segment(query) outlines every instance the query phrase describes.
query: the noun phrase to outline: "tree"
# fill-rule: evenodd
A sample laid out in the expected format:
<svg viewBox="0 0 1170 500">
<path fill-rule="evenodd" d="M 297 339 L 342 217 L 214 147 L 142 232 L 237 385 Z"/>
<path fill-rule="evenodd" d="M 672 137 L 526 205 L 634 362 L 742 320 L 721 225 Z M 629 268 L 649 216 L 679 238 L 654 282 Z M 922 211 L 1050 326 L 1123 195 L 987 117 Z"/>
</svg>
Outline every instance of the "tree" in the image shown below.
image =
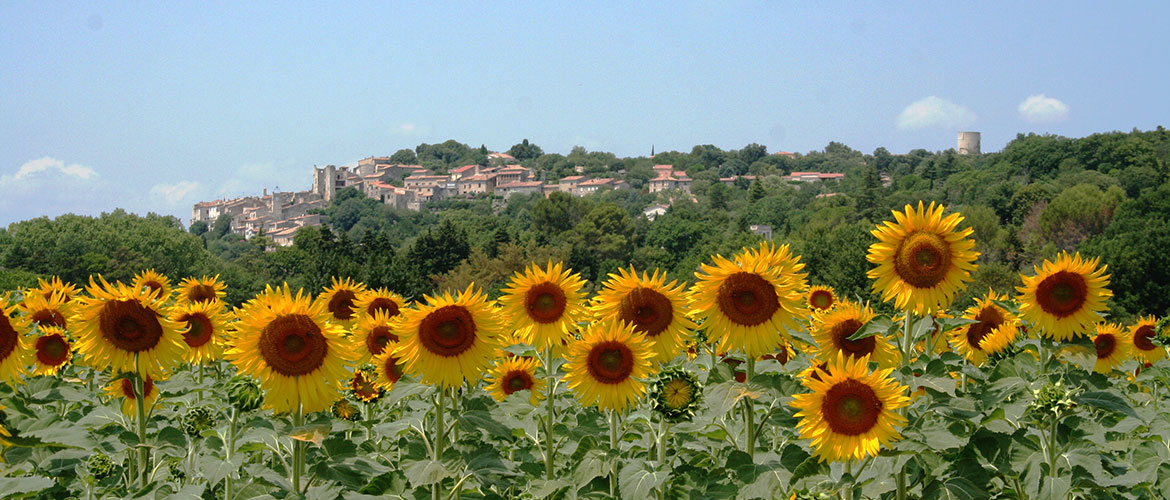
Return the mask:
<svg viewBox="0 0 1170 500">
<path fill-rule="evenodd" d="M 208 224 L 204 221 L 200 220 L 193 222 L 189 228 L 189 232 L 194 235 L 198 236 L 202 236 L 203 234 L 208 232 L 209 228 Z"/>
<path fill-rule="evenodd" d="M 725 184 L 721 182 L 716 182 L 708 188 L 706 193 L 708 197 L 711 209 L 724 210 L 727 208 L 727 202 L 730 195 L 730 188 Z"/>
<path fill-rule="evenodd" d="M 763 158 L 767 155 L 767 147 L 756 143 L 749 144 L 739 151 L 738 158 L 748 165 L 750 165 Z"/>
<path fill-rule="evenodd" d="M 752 183 L 749 189 L 748 196 L 749 200 L 753 203 L 761 199 L 766 196 L 766 192 L 760 179 L 757 177 Z"/>
<path fill-rule="evenodd" d="M 408 149 L 400 149 L 390 157 L 390 162 L 393 164 L 415 164 L 417 161 L 417 156 L 414 150 Z"/>
<path fill-rule="evenodd" d="M 433 287 L 432 276 L 443 274 L 453 269 L 470 255 L 470 248 L 466 232 L 454 225 L 450 219 L 445 219 L 440 225 L 427 230 L 417 238 L 407 251 L 405 262 L 410 268 L 410 281 L 407 286 L 408 290 L 404 292 L 420 300 L 423 294 L 431 292 Z"/>
<path fill-rule="evenodd" d="M 219 215 L 216 219 L 212 227 L 211 236 L 216 239 L 221 239 L 232 230 L 231 229 L 232 215 L 225 213 Z"/>
<path fill-rule="evenodd" d="M 566 193 L 558 191 L 550 194 L 548 198 L 539 200 L 533 207 L 531 215 L 533 229 L 547 236 L 554 236 L 573 227 L 580 216 L 583 202 Z"/>
<path fill-rule="evenodd" d="M 1112 275 L 1110 287 L 1114 293 L 1114 301 L 1130 314 L 1152 314 L 1164 317 L 1170 313 L 1170 253 L 1165 250 L 1170 247 L 1170 184 L 1163 184 L 1159 189 L 1146 191 L 1139 198 L 1122 203 L 1104 234 L 1088 241 L 1081 250 L 1086 255 L 1099 255 Z"/>
<path fill-rule="evenodd" d="M 534 159 L 544 154 L 541 148 L 534 144 L 529 143 L 528 139 L 523 139 L 522 142 L 513 146 L 509 149 L 508 154 L 521 161 Z"/>
</svg>

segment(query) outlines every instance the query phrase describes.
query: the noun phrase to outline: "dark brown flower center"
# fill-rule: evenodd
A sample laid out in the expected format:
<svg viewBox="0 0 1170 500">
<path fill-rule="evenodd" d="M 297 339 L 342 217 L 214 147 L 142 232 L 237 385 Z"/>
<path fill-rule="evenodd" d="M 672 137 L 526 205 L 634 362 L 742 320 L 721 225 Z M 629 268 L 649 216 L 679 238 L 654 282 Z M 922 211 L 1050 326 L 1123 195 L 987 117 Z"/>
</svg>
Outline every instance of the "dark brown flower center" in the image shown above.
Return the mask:
<svg viewBox="0 0 1170 500">
<path fill-rule="evenodd" d="M 368 402 L 378 398 L 381 394 L 371 377 L 368 376 L 366 372 L 359 370 L 355 372 L 351 385 L 352 390 L 355 396 L 360 400 Z"/>
<path fill-rule="evenodd" d="M 391 343 L 395 343 L 399 341 L 398 336 L 393 333 L 389 327 L 385 326 L 377 326 L 370 332 L 366 338 L 366 344 L 367 348 L 372 355 L 379 355 L 384 351 L 385 347 Z"/>
<path fill-rule="evenodd" d="M 863 325 L 859 320 L 850 318 L 842 321 L 833 326 L 830 332 L 831 337 L 836 347 L 854 357 L 859 358 L 873 353 L 876 346 L 876 336 L 871 336 L 858 340 L 849 340 L 849 337 L 853 335 Z"/>
<path fill-rule="evenodd" d="M 394 301 L 388 298 L 382 297 L 378 297 L 371 301 L 367 308 L 367 312 L 370 316 L 374 316 L 377 312 L 382 311 L 386 312 L 388 316 L 392 318 L 400 314 L 399 305 Z"/>
<path fill-rule="evenodd" d="M 636 331 L 643 333 L 648 337 L 655 337 L 667 329 L 673 320 L 673 304 L 666 296 L 650 288 L 640 287 L 633 289 L 622 298 L 619 307 L 619 319 L 632 323 Z"/>
<path fill-rule="evenodd" d="M 949 244 L 938 234 L 923 231 L 912 234 L 903 240 L 895 255 L 894 263 L 895 271 L 902 280 L 911 285 L 918 288 L 932 288 L 943 281 L 951 265 L 951 256 Z"/>
<path fill-rule="evenodd" d="M 120 385 L 123 395 L 127 398 L 132 400 L 136 399 L 134 388 L 134 383 L 132 379 L 128 377 L 129 378 L 123 378 Z M 152 390 L 154 385 L 152 378 L 148 376 L 145 380 L 143 388 L 143 391 L 145 395 L 149 396 Z"/>
<path fill-rule="evenodd" d="M 969 325 L 967 333 L 967 342 L 972 349 L 980 350 L 984 350 L 981 345 L 982 341 L 996 329 L 1005 323 L 1005 319 L 997 307 L 993 305 L 988 305 L 981 309 L 975 319 L 979 322 Z"/>
<path fill-rule="evenodd" d="M 99 313 L 99 327 L 102 337 L 116 348 L 131 352 L 139 352 L 152 349 L 158 344 L 164 332 L 155 312 L 145 307 L 136 300 L 112 300 L 105 303 Z"/>
<path fill-rule="evenodd" d="M 774 286 L 759 274 L 746 272 L 738 272 L 726 278 L 718 290 L 717 299 L 719 307 L 723 314 L 736 324 L 746 326 L 753 326 L 761 324 L 769 320 L 780 307 Z"/>
<path fill-rule="evenodd" d="M 810 293 L 809 304 L 816 309 L 825 310 L 829 309 L 833 304 L 833 294 L 827 290 L 816 290 Z"/>
<path fill-rule="evenodd" d="M 67 328 L 67 322 L 64 316 L 59 311 L 52 309 L 46 308 L 35 311 L 29 318 L 37 325 L 42 327 L 49 326 L 59 327 L 63 329 Z"/>
<path fill-rule="evenodd" d="M 554 282 L 544 282 L 530 288 L 526 295 L 526 305 L 529 316 L 536 322 L 544 324 L 555 322 L 561 318 L 565 311 L 567 303 L 567 299 L 563 290 Z"/>
<path fill-rule="evenodd" d="M 832 386 L 825 395 L 822 405 L 822 415 L 834 433 L 853 436 L 865 433 L 873 429 L 877 422 L 882 409 L 882 404 L 871 387 L 859 381 L 852 379 L 847 379 Z"/>
<path fill-rule="evenodd" d="M 1113 334 L 1105 333 L 1097 335 L 1094 341 L 1096 348 L 1098 360 L 1107 358 L 1116 350 L 1117 340 Z"/>
<path fill-rule="evenodd" d="M 1143 325 L 1134 332 L 1134 344 L 1139 350 L 1146 351 L 1150 351 L 1156 349 L 1157 347 L 1152 341 L 1155 334 L 1154 326 L 1150 325 Z M 2 359 L 3 355 L 0 355 L 0 359 Z"/>
<path fill-rule="evenodd" d="M 58 334 L 48 334 L 38 338 L 35 345 L 37 358 L 42 364 L 50 366 L 57 366 L 66 362 L 69 357 L 70 347 L 66 339 Z"/>
<path fill-rule="evenodd" d="M 187 292 L 187 297 L 190 302 L 209 302 L 217 300 L 218 297 L 214 287 L 206 284 L 198 284 L 189 288 Z"/>
<path fill-rule="evenodd" d="M 201 313 L 194 313 L 182 317 L 179 321 L 184 321 L 188 324 L 188 329 L 183 335 L 184 340 L 190 347 L 195 348 L 199 347 L 209 342 L 212 338 L 214 333 L 214 329 L 210 319 L 205 315 Z"/>
<path fill-rule="evenodd" d="M 301 314 L 286 314 L 273 319 L 262 331 L 259 343 L 260 353 L 268 365 L 279 374 L 293 377 L 308 374 L 318 369 L 323 363 L 328 351 L 327 342 L 318 325 L 308 316 Z"/>
<path fill-rule="evenodd" d="M 533 379 L 526 371 L 520 370 L 516 370 L 506 373 L 502 382 L 501 386 L 504 392 L 509 395 L 518 391 L 531 389 L 534 383 Z"/>
<path fill-rule="evenodd" d="M 449 305 L 438 309 L 426 316 L 421 323 L 419 331 L 420 342 L 427 350 L 434 354 L 445 357 L 453 357 L 461 354 L 472 347 L 476 339 L 477 329 L 471 313 L 464 307 L 456 305 Z"/>
<path fill-rule="evenodd" d="M 9 317 L 5 314 L 0 314 L 0 362 L 6 360 L 10 354 L 14 351 L 17 345 L 19 337 L 18 333 L 12 325 Z"/>
<path fill-rule="evenodd" d="M 596 381 L 607 384 L 616 384 L 626 381 L 634 370 L 634 360 L 633 353 L 627 345 L 618 341 L 604 341 L 593 347 L 588 354 L 587 362 L 587 369 Z"/>
<path fill-rule="evenodd" d="M 342 289 L 335 292 L 330 299 L 328 305 L 328 309 L 332 314 L 334 318 L 342 320 L 348 320 L 353 317 L 354 312 L 353 307 L 356 296 L 353 291 L 346 289 Z"/>
<path fill-rule="evenodd" d="M 1066 317 L 1080 311 L 1088 297 L 1088 285 L 1084 278 L 1079 274 L 1067 271 L 1060 271 L 1046 278 L 1037 286 L 1036 297 L 1041 308 L 1047 313 L 1059 317 Z"/>
<path fill-rule="evenodd" d="M 390 382 L 395 383 L 401 379 L 402 371 L 398 363 L 398 359 L 392 356 L 387 356 L 385 361 L 384 370 Z"/>
</svg>

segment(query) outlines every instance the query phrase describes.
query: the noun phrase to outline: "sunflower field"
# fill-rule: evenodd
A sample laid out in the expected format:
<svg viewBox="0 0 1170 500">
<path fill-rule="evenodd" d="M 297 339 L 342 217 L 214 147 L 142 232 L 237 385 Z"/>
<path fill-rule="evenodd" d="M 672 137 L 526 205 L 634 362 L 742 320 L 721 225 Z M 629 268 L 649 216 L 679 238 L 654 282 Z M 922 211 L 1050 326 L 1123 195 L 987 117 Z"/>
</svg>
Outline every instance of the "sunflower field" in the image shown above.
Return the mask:
<svg viewBox="0 0 1170 500">
<path fill-rule="evenodd" d="M 971 229 L 960 229 L 962 214 L 919 202 L 874 228 L 867 257 L 872 288 L 891 308 L 839 296 L 829 283 L 810 283 L 802 259 L 787 246 L 762 243 L 728 256 L 714 255 L 696 271 L 693 286 L 670 280 L 660 270 L 618 269 L 590 297 L 584 279 L 560 262 L 531 263 L 493 298 L 474 285 L 413 300 L 348 279 L 338 279 L 318 294 L 275 283 L 234 309 L 223 300 L 226 286 L 214 276 L 172 280 L 149 269 L 127 284 L 92 275 L 86 285 L 43 279 L 38 287 L 8 291 L 0 304 L 0 495 L 4 498 L 406 498 L 417 499 L 608 498 L 959 499 L 1170 498 L 1170 375 L 1165 362 L 1170 335 L 1166 320 L 1145 316 L 1128 325 L 1109 321 L 1110 272 L 1090 255 L 1059 253 L 1035 268 L 1012 294 L 980 293 L 971 308 L 953 308 L 956 294 L 967 288 L 978 257 Z"/>
</svg>

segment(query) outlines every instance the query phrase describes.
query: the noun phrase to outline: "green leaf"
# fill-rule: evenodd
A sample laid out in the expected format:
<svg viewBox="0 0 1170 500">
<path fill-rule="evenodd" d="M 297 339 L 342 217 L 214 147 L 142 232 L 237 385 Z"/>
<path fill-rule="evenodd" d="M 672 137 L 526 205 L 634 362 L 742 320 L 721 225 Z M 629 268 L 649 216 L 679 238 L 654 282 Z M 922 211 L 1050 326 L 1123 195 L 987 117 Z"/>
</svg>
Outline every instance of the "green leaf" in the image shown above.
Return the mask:
<svg viewBox="0 0 1170 500">
<path fill-rule="evenodd" d="M 878 315 L 857 329 L 848 339 L 854 341 L 859 340 L 877 335 L 891 335 L 898 326 L 887 315 Z"/>
<path fill-rule="evenodd" d="M 7 478 L 0 478 L 0 498 L 10 499 L 11 498 L 20 498 L 52 488 L 55 484 L 53 480 L 48 478 L 36 476 L 28 476 L 30 477 Z"/>
<path fill-rule="evenodd" d="M 810 456 L 793 470 L 793 474 L 789 482 L 790 487 L 802 479 L 820 474 L 827 474 L 829 471 L 828 463 L 820 462 L 816 456 Z"/>
<path fill-rule="evenodd" d="M 208 483 L 215 484 L 222 480 L 239 469 L 245 459 L 245 455 L 238 453 L 233 456 L 231 461 L 229 461 L 214 455 L 201 455 L 199 459 L 199 464 L 202 474 Z"/>
<path fill-rule="evenodd" d="M 186 454 L 187 442 L 185 434 L 179 429 L 169 425 L 158 432 L 156 438 L 156 442 L 159 449 L 165 451 L 177 452 L 181 454 Z M 150 442 L 148 437 L 148 443 Z"/>
<path fill-rule="evenodd" d="M 453 475 L 441 462 L 433 460 L 425 459 L 408 463 L 403 469 L 406 476 L 412 485 L 416 487 L 429 485 L 437 483 L 448 477 Z"/>
<path fill-rule="evenodd" d="M 669 471 L 658 470 L 645 461 L 638 460 L 626 464 L 619 473 L 619 488 L 622 498 L 637 499 L 649 498 L 651 492 L 660 487 L 669 476 Z"/>
<path fill-rule="evenodd" d="M 1099 391 L 1093 392 L 1086 392 L 1073 397 L 1073 400 L 1079 404 L 1093 407 L 1106 409 L 1124 414 L 1138 419 L 1138 415 L 1126 400 L 1111 392 Z"/>
<path fill-rule="evenodd" d="M 504 439 L 510 438 L 513 435 L 511 429 L 501 424 L 486 411 L 478 410 L 473 411 L 465 411 L 459 417 L 458 421 L 461 430 L 468 432 L 477 432 L 482 431 L 493 437 Z"/>
<path fill-rule="evenodd" d="M 949 477 L 944 479 L 933 481 L 924 488 L 922 494 L 923 500 L 941 499 L 950 500 L 974 500 L 991 498 L 987 488 L 978 486 L 966 478 L 960 477 Z M 1048 498 L 1059 498 L 1057 497 L 1044 497 Z"/>
<path fill-rule="evenodd" d="M 573 476 L 573 481 L 577 488 L 581 488 L 595 478 L 603 476 L 607 474 L 611 468 L 604 452 L 598 449 L 592 449 L 587 452 L 577 463 L 574 469 Z"/>
</svg>

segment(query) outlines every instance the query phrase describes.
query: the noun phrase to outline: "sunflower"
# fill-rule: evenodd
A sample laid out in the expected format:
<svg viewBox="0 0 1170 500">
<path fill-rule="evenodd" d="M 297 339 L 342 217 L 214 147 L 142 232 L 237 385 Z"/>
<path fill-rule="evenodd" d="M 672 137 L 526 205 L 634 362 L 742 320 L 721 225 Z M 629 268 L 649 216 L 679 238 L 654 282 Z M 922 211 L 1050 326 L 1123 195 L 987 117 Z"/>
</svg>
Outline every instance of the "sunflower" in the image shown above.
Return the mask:
<svg viewBox="0 0 1170 500">
<path fill-rule="evenodd" d="M 376 382 L 384 391 L 391 391 L 393 387 L 403 376 L 402 365 L 399 359 L 393 355 L 393 349 L 388 349 L 379 355 L 374 357 L 373 360 L 376 372 Z"/>
<path fill-rule="evenodd" d="M 666 276 L 657 269 L 649 276 L 644 272 L 640 275 L 631 267 L 628 271 L 620 268 L 616 274 L 611 274 L 594 300 L 593 310 L 599 318 L 619 320 L 631 323 L 637 332 L 644 334 L 656 356 L 656 361 L 664 364 L 680 353 L 695 324 L 686 316 L 686 299 L 683 285 L 673 279 L 669 284 L 665 283 Z"/>
<path fill-rule="evenodd" d="M 508 395 L 525 390 L 529 391 L 529 403 L 535 407 L 544 396 L 546 381 L 536 377 L 536 369 L 540 364 L 535 358 L 517 356 L 498 360 L 489 371 L 486 380 L 489 384 L 484 389 L 498 401 L 503 401 Z"/>
<path fill-rule="evenodd" d="M 218 302 L 226 295 L 225 291 L 226 285 L 219 281 L 219 275 L 213 277 L 203 276 L 199 278 L 189 277 L 185 279 L 179 284 L 178 291 L 178 302 L 183 303 L 210 302 Z"/>
<path fill-rule="evenodd" d="M 361 420 L 360 409 L 348 400 L 343 398 L 336 401 L 331 405 L 330 410 L 332 414 L 338 418 L 348 421 L 355 422 Z"/>
<path fill-rule="evenodd" d="M 821 286 L 817 285 L 810 288 L 806 295 L 806 300 L 809 308 L 814 310 L 823 311 L 830 309 L 837 303 L 833 287 Z"/>
<path fill-rule="evenodd" d="M 925 209 L 921 200 L 915 210 L 909 203 L 902 212 L 893 211 L 896 223 L 888 221 L 871 232 L 879 241 L 869 247 L 867 261 L 878 265 L 868 272 L 868 277 L 876 280 L 873 285 L 874 291 L 881 293 L 884 301 L 894 300 L 897 308 L 924 314 L 945 308 L 953 299 L 956 292 L 966 288 L 966 283 L 972 280 L 970 273 L 977 267 L 975 261 L 980 253 L 974 251 L 973 228 L 956 230 L 963 217 L 957 213 L 942 217 L 944 206 L 933 202 Z"/>
<path fill-rule="evenodd" d="M 168 278 L 152 269 L 147 269 L 134 276 L 131 286 L 134 290 L 149 290 L 151 297 L 160 299 L 164 302 L 170 298 L 172 291 L 171 283 Z"/>
<path fill-rule="evenodd" d="M 517 335 L 538 348 L 550 346 L 563 339 L 589 313 L 584 304 L 584 293 L 580 292 L 586 282 L 560 262 L 554 264 L 550 261 L 544 268 L 529 264 L 524 273 L 516 272 L 503 290 L 499 301 L 511 329 L 517 330 Z"/>
<path fill-rule="evenodd" d="M 807 288 L 807 273 L 801 272 L 806 265 L 800 262 L 801 256 L 791 253 L 788 243 L 778 246 L 768 241 L 763 241 L 758 248 L 745 247 L 741 252 L 736 255 L 734 260 L 740 262 L 755 261 L 763 261 L 768 268 L 776 270 L 777 274 L 783 279 L 789 280 L 795 289 L 802 291 Z"/>
<path fill-rule="evenodd" d="M 324 303 L 332 321 L 341 325 L 348 329 L 356 318 L 357 311 L 355 305 L 358 295 L 365 291 L 365 285 L 359 282 L 355 282 L 348 278 L 341 280 L 333 277 L 331 286 L 327 288 L 318 296 L 318 300 Z"/>
<path fill-rule="evenodd" d="M 125 415 L 132 416 L 136 415 L 136 397 L 134 389 L 134 383 L 131 377 L 127 376 L 112 382 L 106 387 L 107 394 L 113 398 L 122 397 L 121 411 Z M 150 408 L 158 398 L 159 392 L 157 385 L 152 377 L 146 376 L 144 384 L 144 392 L 146 396 L 144 400 L 148 415 Z"/>
<path fill-rule="evenodd" d="M 401 296 L 384 288 L 368 289 L 359 294 L 354 303 L 354 308 L 358 310 L 360 315 L 373 316 L 379 311 L 383 311 L 391 318 L 398 316 L 401 310 L 407 307 L 407 301 Z"/>
<path fill-rule="evenodd" d="M 957 353 L 976 366 L 982 366 L 987 357 L 1005 349 L 1015 341 L 1018 329 L 1018 317 L 994 303 L 1007 298 L 990 290 L 984 298 L 978 298 L 975 305 L 967 309 L 963 318 L 977 322 L 956 328 L 950 331 L 950 341 Z"/>
<path fill-rule="evenodd" d="M 1096 348 L 1096 362 L 1094 366 L 1094 371 L 1105 374 L 1111 373 L 1116 368 L 1130 357 L 1133 340 L 1128 331 L 1118 324 L 1112 323 L 1101 323 L 1096 326 L 1096 333 L 1092 339 Z"/>
<path fill-rule="evenodd" d="M 1104 318 L 1099 312 L 1106 310 L 1106 302 L 1113 293 L 1105 287 L 1109 284 L 1109 275 L 1105 275 L 1105 266 L 1098 267 L 1099 259 L 1084 260 L 1078 253 L 1073 256 L 1061 251 L 1054 262 L 1046 259 L 1041 266 L 1035 266 L 1036 275 L 1031 277 L 1021 276 L 1024 285 L 1016 289 L 1022 294 L 1019 298 L 1021 318 L 1032 323 L 1046 336 L 1061 341 L 1086 334 Z"/>
<path fill-rule="evenodd" d="M 346 388 L 357 400 L 367 403 L 373 402 L 380 398 L 383 393 L 383 389 L 377 382 L 377 375 L 373 367 L 364 367 L 354 371 L 353 377 Z"/>
<path fill-rule="evenodd" d="M 91 278 L 87 291 L 90 297 L 80 297 L 77 316 L 80 326 L 74 330 L 78 337 L 77 350 L 85 355 L 85 362 L 98 369 L 110 367 L 119 372 L 135 371 L 161 379 L 183 356 L 181 325 L 165 317 L 161 312 L 164 299 L 144 287 L 129 287 L 119 282 L 111 284 L 99 275 L 100 285 Z M 135 367 L 136 355 L 139 367 Z"/>
<path fill-rule="evenodd" d="M 1152 316 L 1147 316 L 1143 317 L 1139 317 L 1137 323 L 1129 328 L 1129 332 L 1132 342 L 1132 353 L 1134 357 L 1139 359 L 1146 363 L 1152 363 L 1167 357 L 1167 352 L 1166 348 L 1153 342 L 1156 335 L 1155 325 L 1157 324 L 1157 319 Z"/>
<path fill-rule="evenodd" d="M 358 364 L 368 363 L 374 357 L 379 355 L 388 348 L 392 349 L 400 340 L 396 332 L 398 325 L 385 309 L 378 309 L 373 315 L 362 314 L 353 329 L 353 339 L 360 356 Z"/>
<path fill-rule="evenodd" d="M 38 375 L 57 375 L 64 366 L 72 359 L 73 347 L 72 343 L 62 328 L 54 326 L 39 327 L 40 335 L 33 341 L 34 351 L 34 367 L 33 374 Z"/>
<path fill-rule="evenodd" d="M 70 302 L 77 294 L 78 290 L 76 286 L 70 283 L 64 283 L 59 276 L 53 276 L 49 281 L 38 278 L 38 286 L 30 291 L 34 293 L 38 293 L 46 299 L 50 299 L 54 293 L 59 293 L 63 295 L 63 301 L 66 303 Z"/>
<path fill-rule="evenodd" d="M 798 427 L 801 437 L 811 439 L 814 452 L 821 461 L 845 461 L 877 455 L 882 444 L 887 444 L 902 438 L 894 426 L 906 425 L 906 419 L 895 411 L 910 404 L 906 395 L 907 387 L 895 381 L 890 375 L 893 369 L 888 368 L 870 372 L 867 367 L 868 358 L 851 358 L 839 353 L 816 378 L 810 377 L 802 380 L 802 384 L 813 392 L 795 395 L 790 405 L 800 410 L 794 415 L 801 418 Z"/>
<path fill-rule="evenodd" d="M 337 390 L 339 382 L 349 377 L 348 365 L 357 357 L 344 335 L 344 328 L 329 321 L 328 301 L 312 300 L 299 290 L 294 296 L 286 284 L 278 289 L 265 291 L 264 297 L 248 303 L 240 312 L 235 343 L 225 356 L 235 364 L 240 373 L 258 378 L 265 391 L 265 407 L 279 413 L 301 411 L 308 413 L 327 409 L 341 395 Z"/>
<path fill-rule="evenodd" d="M 654 352 L 645 341 L 645 336 L 635 331 L 632 324 L 611 319 L 596 322 L 590 325 L 583 340 L 572 343 L 569 347 L 565 369 L 567 373 L 564 378 L 569 388 L 575 392 L 583 405 L 598 405 L 600 409 L 608 409 L 620 412 L 627 408 L 645 392 L 646 388 L 641 379 L 651 375 Z"/>
<path fill-rule="evenodd" d="M 184 355 L 186 361 L 195 364 L 213 361 L 220 358 L 226 341 L 226 326 L 228 322 L 228 313 L 224 311 L 225 303 L 218 301 L 193 301 L 179 304 L 172 308 L 170 314 L 170 319 L 185 327 L 181 331 L 187 349 Z"/>
<path fill-rule="evenodd" d="M 659 413 L 665 419 L 671 422 L 690 421 L 701 405 L 702 399 L 702 385 L 694 374 L 680 368 L 671 368 L 659 374 L 654 383 L 649 387 L 648 396 L 653 410 Z"/>
<path fill-rule="evenodd" d="M 423 383 L 445 387 L 461 385 L 464 380 L 475 381 L 480 379 L 497 347 L 500 334 L 500 323 L 482 292 L 474 290 L 472 284 L 455 298 L 448 293 L 436 297 L 424 296 L 425 304 L 404 311 L 399 334 L 401 340 L 393 353 L 404 364 L 405 372 L 420 378 Z"/>
<path fill-rule="evenodd" d="M 19 304 L 21 315 L 18 321 L 22 322 L 23 326 L 27 329 L 34 327 L 46 327 L 53 326 L 65 330 L 69 329 L 73 313 L 73 304 L 66 304 L 65 295 L 59 291 L 53 293 L 47 298 L 42 294 L 30 290 Z"/>
<path fill-rule="evenodd" d="M 14 382 L 27 372 L 27 365 L 31 350 L 25 335 L 27 329 L 18 322 L 14 325 L 11 319 L 16 307 L 8 305 L 9 301 L 9 294 L 5 293 L 0 299 L 0 380 Z"/>
<path fill-rule="evenodd" d="M 718 255 L 713 256 L 713 265 L 702 264 L 696 276 L 698 280 L 691 289 L 690 301 L 693 315 L 703 320 L 703 327 L 709 331 L 712 338 L 719 337 L 719 352 L 739 350 L 752 357 L 769 352 L 786 336 L 786 329 L 798 329 L 794 314 L 800 309 L 799 280 L 779 274 L 779 268 L 771 267 L 771 260 L 775 255 L 744 251 L 733 261 Z"/>
<path fill-rule="evenodd" d="M 844 301 L 831 311 L 818 313 L 813 321 L 811 334 L 818 347 L 817 358 L 823 361 L 829 361 L 835 359 L 839 353 L 851 358 L 866 358 L 876 362 L 882 367 L 891 367 L 901 362 L 901 354 L 885 335 L 879 334 L 857 340 L 848 339 L 875 316 L 870 306 Z"/>
</svg>

